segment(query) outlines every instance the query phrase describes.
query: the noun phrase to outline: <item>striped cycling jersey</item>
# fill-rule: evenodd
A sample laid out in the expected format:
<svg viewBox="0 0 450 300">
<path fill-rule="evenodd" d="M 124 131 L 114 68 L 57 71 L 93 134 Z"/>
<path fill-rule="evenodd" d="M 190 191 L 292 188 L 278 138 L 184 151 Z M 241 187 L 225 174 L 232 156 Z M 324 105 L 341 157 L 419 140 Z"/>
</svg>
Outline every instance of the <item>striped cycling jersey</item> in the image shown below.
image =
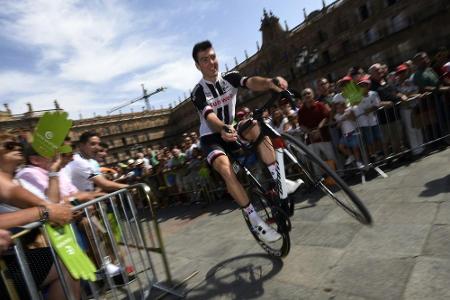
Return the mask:
<svg viewBox="0 0 450 300">
<path fill-rule="evenodd" d="M 191 100 L 197 109 L 200 117 L 200 136 L 203 136 L 215 133 L 210 127 L 206 118 L 209 113 L 215 113 L 219 119 L 223 121 L 226 124 L 231 125 L 234 119 L 235 114 L 236 98 L 237 92 L 239 87 L 245 87 L 247 77 L 243 77 L 236 71 L 232 71 L 221 75 L 219 74 L 215 82 L 208 81 L 202 78 L 199 83 L 195 87 L 191 96 Z"/>
</svg>

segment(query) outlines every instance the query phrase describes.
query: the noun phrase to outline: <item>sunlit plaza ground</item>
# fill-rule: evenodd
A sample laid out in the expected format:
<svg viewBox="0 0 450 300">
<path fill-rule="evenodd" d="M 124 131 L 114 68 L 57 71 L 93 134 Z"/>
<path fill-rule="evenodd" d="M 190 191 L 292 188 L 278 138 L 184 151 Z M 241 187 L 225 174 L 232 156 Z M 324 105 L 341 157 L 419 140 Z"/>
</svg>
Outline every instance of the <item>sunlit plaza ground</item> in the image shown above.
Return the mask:
<svg viewBox="0 0 450 300">
<path fill-rule="evenodd" d="M 401 299 L 449 299 L 450 263 L 450 177 L 449 173 L 450 153 L 448 149 L 387 172 L 389 177 L 385 179 L 379 177 L 353 187 L 369 208 L 374 218 L 374 226 L 368 227 L 358 224 L 328 199 L 322 199 L 314 208 L 301 201 L 306 196 L 298 195 L 295 215 L 292 219 L 293 227 L 291 234 L 292 246 L 288 257 L 281 260 L 269 257 L 255 241 L 246 227 L 240 212 L 231 201 L 219 201 L 205 208 L 179 206 L 161 210 L 159 216 L 175 283 L 181 282 L 195 271 L 199 273 L 179 286 L 178 291 L 187 292 L 187 299 Z M 157 269 L 163 270 L 158 262 Z"/>
</svg>

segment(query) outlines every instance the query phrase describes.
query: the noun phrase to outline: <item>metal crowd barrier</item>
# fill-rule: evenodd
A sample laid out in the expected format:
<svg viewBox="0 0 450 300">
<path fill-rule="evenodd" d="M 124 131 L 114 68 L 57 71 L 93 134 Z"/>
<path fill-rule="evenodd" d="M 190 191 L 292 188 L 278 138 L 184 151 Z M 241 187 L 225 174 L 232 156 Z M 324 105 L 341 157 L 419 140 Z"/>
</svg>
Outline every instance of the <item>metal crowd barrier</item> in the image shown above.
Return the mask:
<svg viewBox="0 0 450 300">
<path fill-rule="evenodd" d="M 356 128 L 354 134 L 358 141 L 358 149 L 363 169 L 355 166 L 344 166 L 345 157 L 339 150 L 338 146 L 341 136 L 338 126 L 340 122 L 329 122 L 327 128 L 330 139 L 317 141 L 309 145 L 313 151 L 320 154 L 323 159 L 335 161 L 335 168 L 338 174 L 345 175 L 361 174 L 361 182 L 365 183 L 366 173 L 370 170 L 374 170 L 383 177 L 387 177 L 386 173 L 382 170 L 382 166 L 392 160 L 400 157 L 408 153 L 415 155 L 421 154 L 427 146 L 443 140 L 450 144 L 450 90 L 439 90 L 411 97 L 406 101 L 401 101 L 394 104 L 392 108 L 381 107 L 374 112 L 377 116 L 377 124 L 373 130 L 381 134 L 375 149 L 376 153 L 372 153 L 371 147 L 367 142 L 367 138 L 356 120 Z M 162 185 L 152 185 L 153 190 L 164 189 L 163 195 L 173 197 L 184 197 L 190 203 L 200 200 L 206 204 L 212 203 L 225 191 L 222 184 L 215 185 L 213 180 L 207 185 L 192 185 L 189 189 L 183 185 L 180 189 L 177 184 L 173 185 L 174 190 Z M 294 135 L 303 141 L 309 137 L 300 137 L 306 133 L 294 132 Z M 318 142 L 330 143 L 330 145 L 318 145 Z M 379 119 L 384 117 L 387 121 L 381 123 Z M 327 157 L 325 152 L 332 153 L 331 157 Z M 287 174 L 291 177 L 300 174 Z M 321 134 L 318 139 L 323 139 Z"/>
<path fill-rule="evenodd" d="M 74 212 L 83 213 L 87 225 L 85 226 L 91 245 L 90 250 L 97 253 L 97 259 L 90 259 L 94 262 L 99 259 L 96 266 L 98 271 L 111 261 L 119 268 L 124 283 L 116 284 L 108 272 L 103 272 L 102 284 L 88 281 L 83 282 L 82 287 L 88 286 L 92 293 L 91 297 L 97 299 L 104 299 L 108 298 L 147 299 L 154 288 L 161 297 L 168 294 L 181 298 L 184 297 L 172 287 L 172 278 L 160 228 L 150 196 L 150 189 L 146 184 L 140 183 L 95 199 L 72 208 Z M 13 248 L 31 299 L 41 299 L 42 296 L 33 278 L 20 237 L 25 235 L 35 228 L 40 228 L 48 244 L 51 245 L 46 228 L 39 221 L 23 227 L 27 228 L 13 236 L 14 243 Z M 61 284 L 67 299 L 75 299 L 67 283 L 60 260 L 54 249 L 50 246 L 54 264 L 57 270 Z M 146 220 L 138 211 L 135 202 L 148 201 L 150 208 L 150 220 Z M 159 275 L 154 263 L 155 257 L 151 253 L 160 255 L 166 284 L 158 279 Z M 3 276 L 6 287 L 11 299 L 19 299 L 13 283 Z M 194 276 L 196 272 L 187 277 L 183 282 Z M 82 292 L 82 298 L 87 299 L 86 293 Z M 3 270 L 5 266 L 2 261 L 0 266 Z M 132 268 L 131 274 L 126 270 Z"/>
</svg>

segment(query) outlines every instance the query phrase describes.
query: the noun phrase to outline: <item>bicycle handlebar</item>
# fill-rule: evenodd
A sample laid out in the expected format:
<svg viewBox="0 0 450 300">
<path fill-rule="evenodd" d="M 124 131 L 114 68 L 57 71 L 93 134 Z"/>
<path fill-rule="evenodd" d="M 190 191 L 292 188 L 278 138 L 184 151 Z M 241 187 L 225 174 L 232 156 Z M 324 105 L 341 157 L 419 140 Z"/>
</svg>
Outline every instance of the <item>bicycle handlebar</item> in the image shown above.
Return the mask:
<svg viewBox="0 0 450 300">
<path fill-rule="evenodd" d="M 288 90 L 282 90 L 282 91 L 278 93 L 278 96 L 274 96 L 268 101 L 260 108 L 256 108 L 253 112 L 253 117 L 254 119 L 258 119 L 262 117 L 262 113 L 271 106 L 275 102 L 282 99 L 287 99 L 293 108 L 295 108 L 295 106 L 294 95 Z"/>
</svg>

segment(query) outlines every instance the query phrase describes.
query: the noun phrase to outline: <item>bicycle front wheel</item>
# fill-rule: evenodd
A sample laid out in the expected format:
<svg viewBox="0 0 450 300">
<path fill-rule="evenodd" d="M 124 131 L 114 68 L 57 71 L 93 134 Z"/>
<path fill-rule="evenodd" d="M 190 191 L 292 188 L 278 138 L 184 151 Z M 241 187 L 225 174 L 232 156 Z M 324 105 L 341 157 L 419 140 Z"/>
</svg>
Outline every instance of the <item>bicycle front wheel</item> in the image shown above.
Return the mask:
<svg viewBox="0 0 450 300">
<path fill-rule="evenodd" d="M 285 142 L 285 147 L 294 157 L 296 161 L 294 164 L 298 166 L 303 176 L 309 185 L 322 191 L 333 200 L 351 216 L 361 223 L 368 225 L 372 224 L 372 219 L 369 212 L 360 199 L 333 169 L 332 169 L 316 154 L 310 150 L 307 146 L 290 135 L 282 133 L 282 136 Z"/>
<path fill-rule="evenodd" d="M 287 256 L 290 250 L 290 239 L 289 232 L 290 222 L 288 217 L 284 211 L 280 207 L 273 205 L 267 197 L 258 191 L 253 191 L 250 195 L 252 204 L 255 210 L 264 221 L 281 235 L 281 239 L 273 243 L 267 243 L 261 239 L 251 224 L 246 212 L 242 211 L 244 219 L 253 236 L 262 248 L 270 255 L 276 257 L 283 257 Z"/>
</svg>

